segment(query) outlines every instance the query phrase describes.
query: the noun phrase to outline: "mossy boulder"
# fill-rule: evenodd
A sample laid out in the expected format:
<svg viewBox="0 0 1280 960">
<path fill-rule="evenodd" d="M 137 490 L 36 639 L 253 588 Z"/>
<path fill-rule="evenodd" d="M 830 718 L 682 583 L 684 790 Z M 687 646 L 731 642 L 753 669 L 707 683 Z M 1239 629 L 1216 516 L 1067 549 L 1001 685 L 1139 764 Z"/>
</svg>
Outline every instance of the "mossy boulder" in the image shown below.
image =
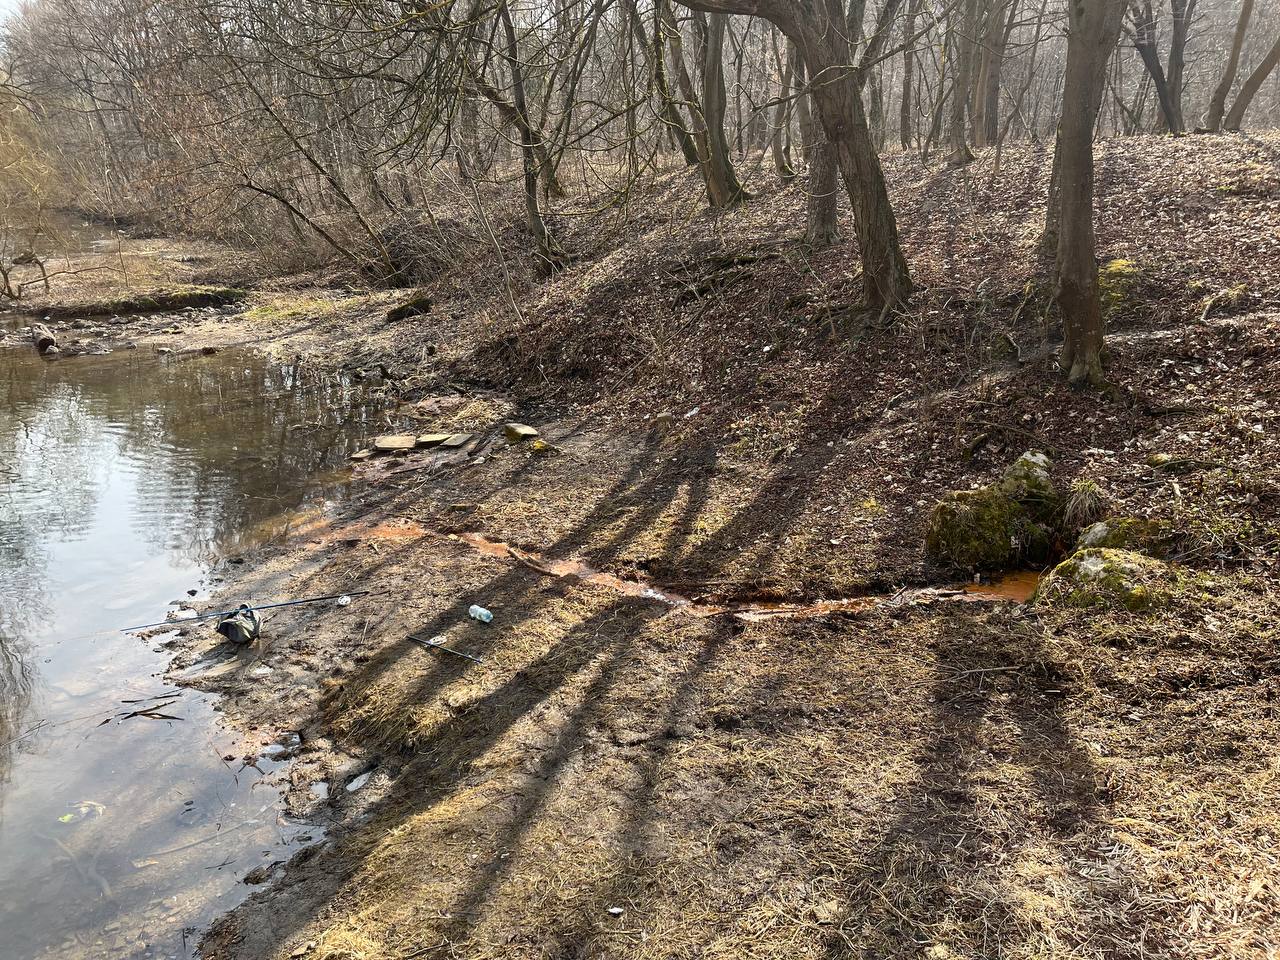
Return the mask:
<svg viewBox="0 0 1280 960">
<path fill-rule="evenodd" d="M 1138 265 L 1132 260 L 1117 258 L 1109 261 L 1100 266 L 1098 274 L 1099 290 L 1103 315 L 1108 319 L 1119 314 L 1124 310 L 1141 275 Z"/>
<path fill-rule="evenodd" d="M 1162 561 L 1130 550 L 1094 547 L 1078 550 L 1056 566 L 1041 583 L 1035 597 L 1037 603 L 1045 606 L 1075 608 L 1105 607 L 1141 611 L 1165 605 L 1170 598 L 1175 578 L 1171 567 Z"/>
<path fill-rule="evenodd" d="M 933 508 L 926 532 L 926 554 L 937 562 L 969 570 L 991 570 L 1047 560 L 1052 550 L 1061 507 L 1060 498 L 1049 476 L 1050 459 L 1037 451 L 1028 451 L 1012 464 L 997 482 L 977 490 L 955 491 L 944 496 Z"/>
<path fill-rule="evenodd" d="M 425 294 L 419 294 L 389 310 L 386 316 L 388 322 L 399 322 L 413 317 L 429 315 L 434 305 L 432 297 Z"/>
<path fill-rule="evenodd" d="M 1050 477 L 1051 461 L 1043 452 L 1032 450 L 1024 453 L 1006 469 L 1000 480 L 994 485 L 997 490 L 1021 506 L 1039 522 L 1050 525 L 1057 524 L 1062 504 L 1061 498 Z"/>
<path fill-rule="evenodd" d="M 1119 549 L 1142 553 L 1158 558 L 1165 558 L 1171 550 L 1176 535 L 1168 522 L 1160 520 L 1128 517 L 1111 517 L 1090 525 L 1081 532 L 1076 545 L 1078 549 L 1098 548 Z"/>
<path fill-rule="evenodd" d="M 1010 532 L 1018 512 L 1016 505 L 1007 497 L 988 486 L 977 490 L 951 492 L 944 496 L 933 508 L 926 532 L 926 554 L 937 561 L 968 569 L 993 569 L 1008 565 L 1016 554 Z"/>
</svg>

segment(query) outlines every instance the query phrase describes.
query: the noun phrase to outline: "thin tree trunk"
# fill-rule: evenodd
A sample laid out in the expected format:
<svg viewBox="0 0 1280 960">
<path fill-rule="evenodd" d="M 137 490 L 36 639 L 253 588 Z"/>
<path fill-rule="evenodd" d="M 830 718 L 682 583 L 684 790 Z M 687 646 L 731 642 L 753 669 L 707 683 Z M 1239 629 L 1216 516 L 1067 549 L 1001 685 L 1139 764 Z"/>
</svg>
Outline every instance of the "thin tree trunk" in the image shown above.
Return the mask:
<svg viewBox="0 0 1280 960">
<path fill-rule="evenodd" d="M 666 70 L 664 37 L 666 33 L 664 22 L 665 3 L 654 3 L 654 36 L 653 77 L 659 100 L 659 117 L 675 140 L 687 164 L 694 167 L 701 163 L 693 137 L 683 121 L 671 92 Z"/>
<path fill-rule="evenodd" d="M 878 156 L 871 141 L 860 93 L 860 68 L 854 66 L 845 12 L 840 0 L 810 0 L 802 7 L 791 0 L 681 0 L 687 6 L 725 13 L 747 13 L 769 19 L 795 41 L 810 76 L 815 105 L 826 137 L 836 152 L 837 164 L 853 207 L 862 269 L 863 292 L 867 306 L 885 311 L 907 299 L 913 287 L 898 235 L 897 225 Z"/>
<path fill-rule="evenodd" d="M 497 12 L 504 32 L 506 43 L 504 54 L 511 77 L 513 107 L 520 119 L 517 127 L 521 135 L 521 148 L 524 178 L 524 188 L 527 222 L 536 244 L 535 262 L 540 272 L 548 273 L 561 269 L 568 264 L 568 257 L 553 234 L 546 225 L 539 206 L 539 165 L 535 152 L 535 140 L 532 126 L 528 120 L 523 72 L 519 56 L 515 30 L 506 0 L 498 5 Z"/>
<path fill-rule="evenodd" d="M 869 123 L 873 145 L 878 152 L 884 149 L 886 137 L 886 128 L 884 112 L 884 101 L 882 77 L 881 72 L 877 69 L 870 78 L 868 83 L 869 89 Z"/>
<path fill-rule="evenodd" d="M 1160 105 L 1163 129 L 1172 132 L 1179 132 L 1178 122 L 1168 80 L 1160 60 L 1157 44 L 1157 24 L 1151 0 L 1142 0 L 1142 6 L 1135 0 L 1131 0 L 1129 10 L 1133 26 L 1132 35 L 1133 47 L 1138 53 L 1154 85 Z"/>
<path fill-rule="evenodd" d="M 1267 78 L 1280 62 L 1280 37 L 1264 59 L 1244 83 L 1224 122 L 1225 129 L 1235 132 L 1240 129 L 1245 114 L 1252 100 Z"/>
<path fill-rule="evenodd" d="M 1170 0 L 1170 4 L 1172 16 L 1170 45 L 1167 74 L 1172 123 L 1168 124 L 1168 133 L 1179 134 L 1184 133 L 1186 128 L 1182 105 L 1183 81 L 1185 66 L 1185 52 L 1190 28 L 1195 9 L 1196 0 Z"/>
<path fill-rule="evenodd" d="M 796 174 L 784 143 L 784 134 L 789 127 L 791 104 L 790 100 L 791 82 L 795 66 L 792 48 L 789 44 L 785 66 L 781 68 L 780 101 L 775 108 L 771 134 L 771 151 L 775 172 L 781 182 L 788 183 L 795 178 Z M 781 60 L 781 54 L 778 47 L 775 33 L 773 37 L 773 49 L 776 60 Z"/>
<path fill-rule="evenodd" d="M 811 94 L 806 91 L 798 96 L 794 104 L 801 143 L 801 158 L 807 164 L 811 162 L 812 137 L 815 132 L 810 103 Z M 805 65 L 796 48 L 794 42 L 789 41 L 789 56 L 793 58 L 796 65 L 795 69 L 796 89 L 801 91 L 805 86 L 807 78 Z"/>
<path fill-rule="evenodd" d="M 956 75 L 952 91 L 949 124 L 950 153 L 947 162 L 953 166 L 962 166 L 972 161 L 973 155 L 968 145 L 966 117 L 972 84 L 977 13 L 977 0 L 965 0 L 963 17 L 953 33 L 953 48 L 956 64 Z"/>
<path fill-rule="evenodd" d="M 714 13 L 707 16 L 706 28 L 702 35 L 702 100 L 709 152 L 707 163 L 707 185 L 709 202 L 712 207 L 732 207 L 747 199 L 731 162 L 724 125 L 727 108 L 727 95 L 723 71 L 723 45 L 728 22 L 728 14 Z"/>
<path fill-rule="evenodd" d="M 1212 96 L 1205 122 L 1206 131 L 1217 133 L 1221 130 L 1226 106 L 1226 100 L 1233 86 L 1238 70 L 1241 53 L 1254 6 L 1254 0 L 1244 0 L 1234 33 L 1228 61 L 1222 77 Z"/>
<path fill-rule="evenodd" d="M 719 154 L 715 146 L 706 103 L 699 98 L 685 63 L 682 39 L 675 19 L 666 0 L 656 0 L 662 11 L 662 25 L 669 43 L 679 85 L 692 119 L 694 141 L 697 147 L 699 169 L 704 181 L 709 206 L 714 208 L 729 206 L 745 198 L 729 161 L 723 129 L 723 95 L 720 100 L 719 139 Z M 709 49 L 705 17 L 699 28 L 699 53 L 698 62 L 701 66 L 703 95 L 705 98 L 707 85 L 705 76 Z M 721 74 L 719 88 L 723 94 L 723 78 Z M 739 194 L 735 198 L 734 186 Z"/>
<path fill-rule="evenodd" d="M 903 51 L 903 70 L 899 118 L 899 131 L 900 143 L 904 151 L 910 150 L 914 125 L 914 70 L 916 54 L 913 43 L 909 43 Z M 909 39 L 914 36 L 916 18 L 923 0 L 910 0 L 904 25 L 904 36 Z"/>
</svg>

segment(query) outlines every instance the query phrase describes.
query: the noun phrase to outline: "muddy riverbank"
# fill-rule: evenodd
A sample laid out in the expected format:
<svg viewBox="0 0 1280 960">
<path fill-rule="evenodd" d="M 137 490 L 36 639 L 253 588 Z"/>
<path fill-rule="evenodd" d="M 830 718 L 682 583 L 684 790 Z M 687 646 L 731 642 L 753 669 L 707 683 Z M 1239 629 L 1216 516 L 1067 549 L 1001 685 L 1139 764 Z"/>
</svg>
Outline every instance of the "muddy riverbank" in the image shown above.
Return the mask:
<svg viewBox="0 0 1280 960">
<path fill-rule="evenodd" d="M 276 865 L 321 838 L 327 824 L 292 817 L 281 796 L 294 732 L 278 726 L 252 733 L 221 722 L 222 703 L 164 679 L 184 618 L 232 579 L 244 553 L 281 534 L 298 516 L 326 509 L 354 492 L 345 457 L 384 422 L 385 401 L 330 373 L 242 350 L 174 357 L 139 348 L 92 356 L 42 358 L 16 334 L 0 347 L 0 698 L 0 916 L 6 958 L 192 957 L 205 926 L 251 890 L 243 879 L 266 880 Z M 142 638 L 119 628 L 166 617 L 175 624 Z"/>
</svg>

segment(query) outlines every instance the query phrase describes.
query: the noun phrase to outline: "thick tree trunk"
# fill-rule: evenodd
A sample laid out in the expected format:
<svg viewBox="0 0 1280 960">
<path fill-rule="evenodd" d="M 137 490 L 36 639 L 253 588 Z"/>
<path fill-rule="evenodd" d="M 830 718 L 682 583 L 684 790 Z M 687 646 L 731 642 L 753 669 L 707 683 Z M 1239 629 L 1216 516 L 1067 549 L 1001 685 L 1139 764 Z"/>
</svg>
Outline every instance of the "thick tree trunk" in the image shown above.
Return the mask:
<svg viewBox="0 0 1280 960">
<path fill-rule="evenodd" d="M 836 155 L 809 103 L 813 93 L 805 93 L 797 102 L 803 154 L 808 168 L 805 243 L 813 249 L 822 249 L 833 245 L 839 241 L 838 208 L 839 174 Z M 797 60 L 798 87 L 803 87 L 806 79 L 806 68 L 802 60 Z"/>
<path fill-rule="evenodd" d="M 984 147 L 994 144 L 999 138 L 999 112 L 1002 71 L 1006 48 L 1013 28 L 1018 8 L 1018 0 L 1010 0 L 1003 4 L 997 2 L 988 13 L 987 24 L 980 53 L 978 70 L 974 84 L 972 128 L 972 139 L 975 146 Z"/>
<path fill-rule="evenodd" d="M 815 101 L 826 138 L 835 150 L 837 163 L 853 208 L 863 269 L 864 295 L 869 306 L 881 307 L 903 302 L 912 290 L 909 272 L 900 244 L 896 223 L 879 159 L 871 140 L 863 107 L 852 72 L 837 65 L 843 61 L 831 56 L 820 69 L 813 58 L 805 57 L 814 73 L 835 78 L 814 88 Z"/>
<path fill-rule="evenodd" d="M 1057 255 L 1057 301 L 1063 315 L 1065 340 L 1060 363 L 1071 383 L 1099 387 L 1105 384 L 1101 359 L 1104 332 L 1098 281 L 1093 213 L 1094 187 L 1093 134 L 1105 85 L 1105 67 L 1119 37 L 1123 12 L 1122 0 L 1068 0 L 1070 24 L 1062 110 L 1057 143 L 1061 208 Z"/>
<path fill-rule="evenodd" d="M 859 90 L 858 69 L 855 65 L 841 0 L 681 0 L 684 5 L 696 9 L 761 16 L 773 22 L 796 43 L 811 79 L 814 102 L 826 138 L 835 150 L 838 168 L 853 206 L 863 273 L 863 288 L 867 306 L 886 309 L 906 300 L 912 289 L 909 271 L 901 248 L 895 218 L 879 159 L 872 143 Z"/>
<path fill-rule="evenodd" d="M 1222 127 L 1226 106 L 1226 100 L 1233 86 L 1238 70 L 1241 53 L 1254 6 L 1254 0 L 1244 0 L 1233 37 L 1232 45 L 1223 75 L 1212 96 L 1205 120 L 1205 128 L 1210 132 L 1219 132 Z"/>
<path fill-rule="evenodd" d="M 1264 59 L 1245 82 L 1224 122 L 1225 128 L 1230 131 L 1238 131 L 1242 124 L 1244 116 L 1252 100 L 1267 78 L 1280 62 L 1280 37 Z"/>
</svg>

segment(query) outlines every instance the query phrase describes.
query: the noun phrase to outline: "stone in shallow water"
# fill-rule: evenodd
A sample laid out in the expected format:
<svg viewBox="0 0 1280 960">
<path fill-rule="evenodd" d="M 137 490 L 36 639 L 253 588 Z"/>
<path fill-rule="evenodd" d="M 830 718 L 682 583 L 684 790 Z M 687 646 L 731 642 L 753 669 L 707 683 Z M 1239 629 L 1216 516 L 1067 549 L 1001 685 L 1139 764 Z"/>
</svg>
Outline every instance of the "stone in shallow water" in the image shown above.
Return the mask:
<svg viewBox="0 0 1280 960">
<path fill-rule="evenodd" d="M 377 437 L 374 442 L 374 449 L 379 452 L 393 452 L 413 449 L 417 442 L 416 435 L 385 435 Z"/>
<path fill-rule="evenodd" d="M 459 448 L 471 441 L 474 435 L 469 433 L 457 433 L 449 436 L 446 440 L 441 443 L 441 447 L 452 448 Z"/>
<path fill-rule="evenodd" d="M 362 449 L 350 455 L 350 460 L 361 461 L 369 459 L 373 454 L 373 449 Z"/>
</svg>

